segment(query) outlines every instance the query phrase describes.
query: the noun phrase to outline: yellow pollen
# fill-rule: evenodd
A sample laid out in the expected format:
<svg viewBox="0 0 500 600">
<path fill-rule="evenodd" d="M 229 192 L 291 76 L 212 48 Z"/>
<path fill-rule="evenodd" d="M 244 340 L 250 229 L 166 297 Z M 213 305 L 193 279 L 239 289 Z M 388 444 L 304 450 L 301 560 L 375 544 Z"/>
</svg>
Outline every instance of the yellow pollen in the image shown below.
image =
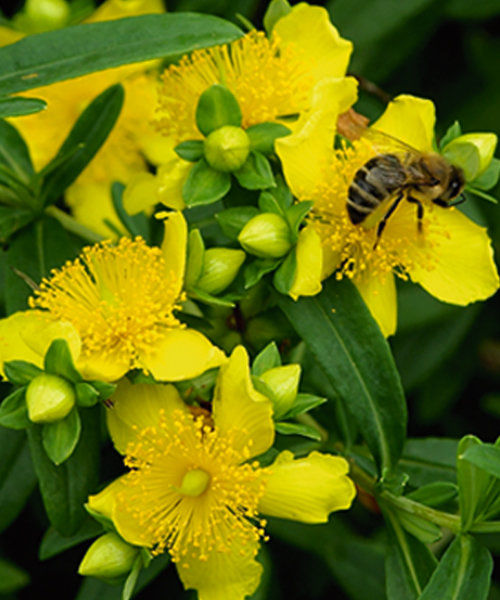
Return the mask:
<svg viewBox="0 0 500 600">
<path fill-rule="evenodd" d="M 265 486 L 262 470 L 257 464 L 243 464 L 246 454 L 234 448 L 234 434 L 222 434 L 207 425 L 204 419 L 178 409 L 167 416 L 163 411 L 158 427 L 146 429 L 139 433 L 136 441 L 129 445 L 124 463 L 132 469 L 124 478 L 126 488 L 116 496 L 117 510 L 126 514 L 125 518 L 143 537 L 143 545 L 149 547 L 155 555 L 168 549 L 173 561 L 189 565 L 191 559 L 206 560 L 211 552 L 229 552 L 233 543 L 239 546 L 254 542 L 264 536 L 264 523 L 258 520 L 257 507 Z"/>
<path fill-rule="evenodd" d="M 158 127 L 165 135 L 173 138 L 175 142 L 202 137 L 196 126 L 195 117 L 196 108 L 200 95 L 213 84 L 220 83 L 227 86 L 238 100 L 243 116 L 242 128 L 260 123 L 279 120 L 280 117 L 296 115 L 307 107 L 310 84 L 307 64 L 294 55 L 293 44 L 279 50 L 277 38 L 267 39 L 263 32 L 253 31 L 231 44 L 196 51 L 180 60 L 179 64 L 169 66 L 162 76 L 163 84 L 159 90 Z"/>
<path fill-rule="evenodd" d="M 194 469 L 187 472 L 184 476 L 179 490 L 182 495 L 195 497 L 201 495 L 208 487 L 210 480 L 210 475 L 206 472 L 200 469 Z"/>
<path fill-rule="evenodd" d="M 348 189 L 358 169 L 377 153 L 372 144 L 365 140 L 359 140 L 335 152 L 326 172 L 311 197 L 314 198 L 314 207 L 308 220 L 321 236 L 322 244 L 341 254 L 335 276 L 339 280 L 345 277 L 352 279 L 361 278 L 366 274 L 384 280 L 391 271 L 404 280 L 408 278 L 407 273 L 414 263 L 414 247 L 418 246 L 425 259 L 426 268 L 433 269 L 433 261 L 431 252 L 426 252 L 435 242 L 436 234 L 432 217 L 435 206 L 429 202 L 425 204 L 422 233 L 418 233 L 416 207 L 403 200 L 388 221 L 381 237 L 377 238 L 377 222 L 371 227 L 367 228 L 361 224 L 355 225 L 351 222 L 347 210 Z M 380 219 L 384 213 L 384 206 L 390 207 L 390 202 L 381 206 Z"/>
<path fill-rule="evenodd" d="M 130 360 L 130 369 L 139 366 L 137 359 L 138 353 L 152 346 L 163 334 L 166 328 L 179 327 L 181 323 L 172 315 L 177 303 L 178 282 L 175 273 L 168 273 L 161 250 L 155 247 L 148 247 L 142 238 L 130 239 L 123 237 L 115 247 L 108 241 L 85 248 L 76 260 L 67 262 L 61 269 L 53 269 L 50 278 L 42 280 L 40 287 L 30 299 L 30 307 L 46 310 L 55 318 L 71 322 L 77 330 L 82 340 L 82 357 L 98 354 L 104 358 L 111 355 L 118 360 Z"/>
</svg>

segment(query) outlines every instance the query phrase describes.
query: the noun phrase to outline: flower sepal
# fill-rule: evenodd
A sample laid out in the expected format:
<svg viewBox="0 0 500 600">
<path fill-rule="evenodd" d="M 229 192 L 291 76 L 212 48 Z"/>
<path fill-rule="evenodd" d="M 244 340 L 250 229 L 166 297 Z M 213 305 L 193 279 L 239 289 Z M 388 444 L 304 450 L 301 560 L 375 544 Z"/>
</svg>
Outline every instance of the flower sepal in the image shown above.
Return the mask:
<svg viewBox="0 0 500 600">
<path fill-rule="evenodd" d="M 268 35 L 270 35 L 276 23 L 283 17 L 287 15 L 291 12 L 292 8 L 288 1 L 289 0 L 271 0 L 268 6 L 265 14 L 263 20 L 264 27 Z"/>
<path fill-rule="evenodd" d="M 464 171 L 465 177 L 467 182 L 471 182 L 477 178 L 486 171 L 492 161 L 497 143 L 497 136 L 492 133 L 471 133 L 456 137 L 442 149 L 442 153 L 449 162 L 459 167 Z"/>
<path fill-rule="evenodd" d="M 232 93 L 226 86 L 218 84 L 214 84 L 201 94 L 196 109 L 196 123 L 199 130 L 204 136 L 208 136 L 213 132 L 225 126 L 241 127 L 242 115 L 238 102 Z"/>
<path fill-rule="evenodd" d="M 279 123 L 269 122 L 264 122 L 250 127 L 246 130 L 250 143 L 250 147 L 252 150 L 260 152 L 266 155 L 271 155 L 275 152 L 274 143 L 276 139 L 289 135 L 292 131 L 287 127 Z"/>
</svg>

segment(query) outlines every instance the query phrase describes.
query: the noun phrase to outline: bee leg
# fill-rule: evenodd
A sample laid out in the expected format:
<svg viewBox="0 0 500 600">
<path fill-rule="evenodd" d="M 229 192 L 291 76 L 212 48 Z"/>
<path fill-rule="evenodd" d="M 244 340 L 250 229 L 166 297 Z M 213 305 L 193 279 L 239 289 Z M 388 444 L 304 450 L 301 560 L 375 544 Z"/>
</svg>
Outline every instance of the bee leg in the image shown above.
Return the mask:
<svg viewBox="0 0 500 600">
<path fill-rule="evenodd" d="M 423 228 L 422 223 L 423 216 L 424 214 L 424 208 L 421 202 L 417 199 L 411 196 L 407 197 L 408 202 L 412 203 L 417 204 L 417 223 L 418 233 L 422 233 Z"/>
<path fill-rule="evenodd" d="M 383 230 L 384 230 L 388 220 L 395 210 L 399 204 L 403 197 L 403 193 L 400 193 L 391 205 L 386 213 L 379 223 L 377 229 L 377 238 L 373 247 L 374 251 L 377 247 L 381 237 Z"/>
</svg>

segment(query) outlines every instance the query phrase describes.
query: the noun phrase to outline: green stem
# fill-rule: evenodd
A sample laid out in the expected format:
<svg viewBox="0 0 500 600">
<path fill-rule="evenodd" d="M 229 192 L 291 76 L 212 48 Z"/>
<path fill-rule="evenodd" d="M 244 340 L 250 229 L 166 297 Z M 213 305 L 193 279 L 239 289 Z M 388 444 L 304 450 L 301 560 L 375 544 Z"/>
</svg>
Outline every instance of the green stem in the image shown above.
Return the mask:
<svg viewBox="0 0 500 600">
<path fill-rule="evenodd" d="M 54 206 L 46 207 L 45 213 L 59 221 L 66 230 L 92 243 L 97 243 L 107 238 L 89 229 L 74 219 L 74 218 L 58 208 Z"/>
</svg>

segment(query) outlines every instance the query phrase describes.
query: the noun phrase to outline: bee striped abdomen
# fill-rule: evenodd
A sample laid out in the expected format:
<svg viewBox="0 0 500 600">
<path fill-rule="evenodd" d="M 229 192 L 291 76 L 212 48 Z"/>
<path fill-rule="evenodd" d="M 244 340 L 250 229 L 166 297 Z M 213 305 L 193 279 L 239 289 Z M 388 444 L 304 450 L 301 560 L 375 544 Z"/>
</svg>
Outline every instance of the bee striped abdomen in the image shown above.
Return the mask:
<svg viewBox="0 0 500 600">
<path fill-rule="evenodd" d="M 357 171 L 348 190 L 347 208 L 350 219 L 353 224 L 359 224 L 385 200 L 404 185 L 406 178 L 403 166 L 397 156 L 390 154 L 381 154 L 371 159 Z"/>
</svg>

